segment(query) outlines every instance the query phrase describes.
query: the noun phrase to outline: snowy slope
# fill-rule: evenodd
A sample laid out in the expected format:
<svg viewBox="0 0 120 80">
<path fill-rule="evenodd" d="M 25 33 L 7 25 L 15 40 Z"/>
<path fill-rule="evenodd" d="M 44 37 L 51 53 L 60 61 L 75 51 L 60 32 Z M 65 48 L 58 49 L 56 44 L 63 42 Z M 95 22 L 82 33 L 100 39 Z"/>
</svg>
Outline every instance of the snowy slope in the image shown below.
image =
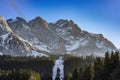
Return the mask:
<svg viewBox="0 0 120 80">
<path fill-rule="evenodd" d="M 50 24 L 50 27 L 56 32 L 58 36 L 62 37 L 63 40 L 64 38 L 64 44 L 66 48 L 66 52 L 67 54 L 76 55 L 92 55 L 90 54 L 94 55 L 93 54 L 97 56 L 103 56 L 106 51 L 108 51 L 117 50 L 115 46 L 111 43 L 113 42 L 111 42 L 105 38 L 104 38 L 102 34 L 98 34 L 90 33 L 86 31 L 80 29 L 74 22 L 70 20 L 71 21 L 65 20 L 58 20 L 56 23 L 52 24 Z"/>
<path fill-rule="evenodd" d="M 9 26 L 7 24 L 4 18 L 0 17 L 0 55 L 4 55 L 19 56 L 36 56 L 34 57 L 38 56 L 42 57 L 40 56 L 47 56 L 48 58 L 48 55 L 44 53 L 43 54 L 41 50 L 40 52 L 40 48 L 38 52 L 36 49 L 35 50 L 33 46 L 29 41 L 25 40 L 13 32 Z"/>
<path fill-rule="evenodd" d="M 49 29 L 48 26 L 47 22 L 39 17 L 37 17 L 34 19 L 28 22 L 23 19 L 19 17 L 18 16 L 14 22 L 11 18 L 10 20 L 7 20 L 8 23 L 11 29 L 18 35 L 24 39 L 28 41 L 35 47 L 43 51 L 50 52 L 50 53 L 54 53 L 54 52 L 58 46 L 57 45 L 57 40 L 58 42 L 57 37 L 57 35 L 51 30 L 53 29 Z M 12 22 L 10 21 L 12 20 Z M 56 44 L 54 44 L 55 42 Z"/>
<path fill-rule="evenodd" d="M 71 20 L 62 20 L 64 19 L 59 20 L 54 23 L 49 23 L 40 17 L 37 17 L 28 22 L 25 20 L 19 17 L 18 16 L 15 20 L 9 19 L 11 20 L 7 20 L 8 24 L 15 34 L 19 35 L 21 38 L 29 42 L 29 44 L 32 44 L 33 48 L 34 48 L 39 51 L 40 49 L 43 52 L 47 52 L 49 54 L 59 54 L 57 55 L 69 54 L 77 56 L 84 55 L 91 55 L 102 56 L 107 51 L 117 50 L 117 49 L 112 42 L 111 42 L 107 39 L 101 34 L 90 33 L 86 31 L 80 29 L 77 24 L 76 24 Z"/>
</svg>

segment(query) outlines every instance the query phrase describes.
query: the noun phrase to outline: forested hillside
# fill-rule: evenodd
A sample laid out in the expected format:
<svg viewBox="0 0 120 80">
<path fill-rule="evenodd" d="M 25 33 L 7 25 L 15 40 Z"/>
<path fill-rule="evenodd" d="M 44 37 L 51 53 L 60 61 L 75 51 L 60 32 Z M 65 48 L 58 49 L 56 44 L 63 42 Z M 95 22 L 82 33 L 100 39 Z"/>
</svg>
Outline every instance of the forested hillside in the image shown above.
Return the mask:
<svg viewBox="0 0 120 80">
<path fill-rule="evenodd" d="M 112 52 L 110 53 L 106 52 L 105 54 L 105 58 L 101 57 L 95 57 L 91 56 L 83 57 L 69 57 L 67 60 L 66 58 L 64 65 L 65 63 L 65 76 L 66 74 L 65 80 L 120 80 L 120 61 L 119 52 Z"/>
</svg>

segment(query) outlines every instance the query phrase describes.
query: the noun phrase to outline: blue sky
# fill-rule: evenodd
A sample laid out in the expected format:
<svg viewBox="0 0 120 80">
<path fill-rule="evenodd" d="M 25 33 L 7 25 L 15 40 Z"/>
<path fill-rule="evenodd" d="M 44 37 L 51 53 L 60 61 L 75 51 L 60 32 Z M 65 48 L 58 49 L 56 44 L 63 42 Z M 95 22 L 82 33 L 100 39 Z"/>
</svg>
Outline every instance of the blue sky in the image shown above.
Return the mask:
<svg viewBox="0 0 120 80">
<path fill-rule="evenodd" d="M 120 0 L 0 0 L 0 15 L 5 17 L 6 19 L 13 18 L 13 20 L 16 16 L 20 16 L 23 17 L 28 20 L 30 20 L 38 16 L 42 17 L 44 19 L 49 22 L 54 22 L 58 20 L 59 19 L 65 19 L 72 20 L 79 25 L 80 28 L 87 31 L 94 33 L 102 33 L 104 36 L 105 37 L 114 43 L 117 48 L 120 48 L 120 36 L 119 38 L 120 32 Z"/>
</svg>

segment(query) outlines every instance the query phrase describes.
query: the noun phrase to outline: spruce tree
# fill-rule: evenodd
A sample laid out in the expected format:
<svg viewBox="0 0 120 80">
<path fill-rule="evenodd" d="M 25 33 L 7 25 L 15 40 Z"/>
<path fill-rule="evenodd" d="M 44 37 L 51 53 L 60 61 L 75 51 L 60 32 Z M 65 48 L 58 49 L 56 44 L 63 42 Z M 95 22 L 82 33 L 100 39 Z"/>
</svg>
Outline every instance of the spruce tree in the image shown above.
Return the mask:
<svg viewBox="0 0 120 80">
<path fill-rule="evenodd" d="M 96 57 L 96 59 L 94 63 L 94 79 L 97 80 L 101 80 L 102 76 L 103 64 L 103 63 L 100 57 Z M 98 75 L 98 73 L 99 73 L 99 74 Z"/>
<path fill-rule="evenodd" d="M 79 72 L 77 71 L 79 71 L 77 67 L 78 66 L 76 66 L 73 71 L 72 76 L 72 80 L 78 80 L 78 76 Z"/>
<path fill-rule="evenodd" d="M 109 80 L 110 72 L 111 67 L 110 56 L 108 52 L 105 53 L 104 64 L 103 74 L 102 77 L 103 75 L 103 80 Z"/>
<path fill-rule="evenodd" d="M 90 66 L 90 70 L 89 68 L 90 74 L 90 80 L 93 80 L 94 78 L 94 66 L 91 62 Z"/>
<path fill-rule="evenodd" d="M 72 78 L 72 73 L 70 72 L 68 72 L 67 76 L 67 80 L 71 80 Z"/>
</svg>

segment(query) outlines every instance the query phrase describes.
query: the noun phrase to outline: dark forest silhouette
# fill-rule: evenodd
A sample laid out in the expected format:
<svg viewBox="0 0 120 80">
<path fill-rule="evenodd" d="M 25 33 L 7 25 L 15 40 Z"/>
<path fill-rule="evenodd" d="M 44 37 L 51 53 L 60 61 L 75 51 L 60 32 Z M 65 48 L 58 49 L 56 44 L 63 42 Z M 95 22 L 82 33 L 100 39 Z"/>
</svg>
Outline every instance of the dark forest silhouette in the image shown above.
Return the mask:
<svg viewBox="0 0 120 80">
<path fill-rule="evenodd" d="M 118 52 L 112 52 L 110 53 L 106 52 L 105 55 L 105 57 L 98 57 L 90 56 L 82 57 L 78 57 L 66 55 L 64 57 L 64 67 L 65 79 L 63 80 L 120 80 L 120 59 L 119 57 L 120 53 Z M 4 56 L 0 56 L 0 80 L 52 80 L 52 70 L 54 63 L 55 59 L 53 58 L 44 58 L 46 57 L 41 58 L 37 57 L 38 58 L 28 57 L 16 57 L 6 56 L 2 55 Z M 60 72 L 59 68 L 57 69 L 56 80 L 60 80 Z"/>
</svg>

